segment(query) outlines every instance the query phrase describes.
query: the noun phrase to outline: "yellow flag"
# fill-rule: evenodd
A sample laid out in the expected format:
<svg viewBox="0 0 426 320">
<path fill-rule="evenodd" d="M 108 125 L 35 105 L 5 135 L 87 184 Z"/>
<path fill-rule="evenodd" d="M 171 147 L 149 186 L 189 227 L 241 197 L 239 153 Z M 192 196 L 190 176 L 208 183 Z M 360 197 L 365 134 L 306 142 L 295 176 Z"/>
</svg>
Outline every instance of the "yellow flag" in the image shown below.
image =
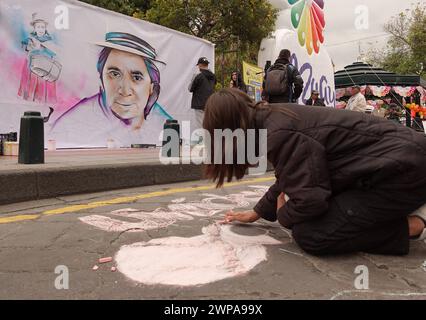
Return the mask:
<svg viewBox="0 0 426 320">
<path fill-rule="evenodd" d="M 260 101 L 261 99 L 262 85 L 264 73 L 262 68 L 248 63 L 243 61 L 243 77 L 244 81 L 247 86 L 247 92 L 250 97 L 256 101 Z"/>
</svg>

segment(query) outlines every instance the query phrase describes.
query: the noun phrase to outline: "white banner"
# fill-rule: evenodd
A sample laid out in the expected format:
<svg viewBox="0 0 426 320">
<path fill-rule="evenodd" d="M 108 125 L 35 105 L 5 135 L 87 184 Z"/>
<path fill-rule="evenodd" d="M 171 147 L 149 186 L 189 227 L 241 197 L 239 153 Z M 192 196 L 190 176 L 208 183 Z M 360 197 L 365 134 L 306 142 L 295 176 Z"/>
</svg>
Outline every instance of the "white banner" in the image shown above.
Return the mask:
<svg viewBox="0 0 426 320">
<path fill-rule="evenodd" d="M 292 52 L 291 63 L 296 66 L 304 80 L 304 89 L 298 103 L 304 104 L 311 96 L 312 90 L 317 90 L 327 106 L 335 106 L 336 99 L 333 62 L 324 45 L 325 41 L 324 29 L 326 25 L 325 17 L 326 3 L 322 0 L 268 0 L 274 7 L 280 10 L 275 31 L 272 36 L 262 41 L 258 59 L 258 65 L 263 68 L 268 60 L 274 63 L 282 49 L 288 49 Z"/>
<path fill-rule="evenodd" d="M 39 111 L 46 117 L 50 106 L 55 110 L 45 128 L 45 140 L 54 139 L 58 148 L 87 147 L 105 147 L 113 142 L 117 147 L 127 147 L 133 144 L 159 144 L 159 136 L 166 119 L 192 120 L 191 97 L 188 86 L 195 72 L 198 58 L 204 56 L 212 63 L 210 67 L 214 70 L 214 44 L 170 29 L 71 0 L 1 0 L 0 5 L 0 132 L 19 131 L 19 120 L 25 111 Z"/>
</svg>

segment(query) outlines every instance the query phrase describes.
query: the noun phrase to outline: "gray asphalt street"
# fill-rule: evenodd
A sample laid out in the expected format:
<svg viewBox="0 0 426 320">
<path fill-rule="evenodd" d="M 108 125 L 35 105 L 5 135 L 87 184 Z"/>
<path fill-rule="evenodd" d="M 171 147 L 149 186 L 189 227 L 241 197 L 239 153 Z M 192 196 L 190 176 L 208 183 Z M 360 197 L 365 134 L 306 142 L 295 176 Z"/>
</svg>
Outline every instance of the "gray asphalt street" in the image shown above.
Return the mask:
<svg viewBox="0 0 426 320">
<path fill-rule="evenodd" d="M 0 299 L 268 299 L 426 299 L 426 243 L 413 243 L 410 255 L 403 257 L 378 256 L 361 253 L 337 257 L 317 258 L 304 253 L 292 240 L 291 233 L 275 223 L 260 221 L 252 225 L 222 225 L 218 223 L 226 211 L 250 209 L 273 182 L 272 174 L 247 179 L 218 190 L 205 181 L 148 187 L 74 196 L 0 206 Z M 104 263 L 100 263 L 99 258 L 110 258 Z"/>
</svg>

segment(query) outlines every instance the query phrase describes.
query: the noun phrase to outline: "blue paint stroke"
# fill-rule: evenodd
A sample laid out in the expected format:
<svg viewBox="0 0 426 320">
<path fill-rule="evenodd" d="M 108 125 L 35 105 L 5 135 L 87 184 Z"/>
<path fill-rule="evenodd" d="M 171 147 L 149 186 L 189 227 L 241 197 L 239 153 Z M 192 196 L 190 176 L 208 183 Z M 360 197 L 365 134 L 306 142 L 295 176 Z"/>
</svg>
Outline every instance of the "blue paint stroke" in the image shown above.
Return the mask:
<svg viewBox="0 0 426 320">
<path fill-rule="evenodd" d="M 168 120 L 173 120 L 173 118 L 160 104 L 156 102 L 154 105 L 153 109 L 159 113 L 159 114 L 163 116 Z"/>
</svg>

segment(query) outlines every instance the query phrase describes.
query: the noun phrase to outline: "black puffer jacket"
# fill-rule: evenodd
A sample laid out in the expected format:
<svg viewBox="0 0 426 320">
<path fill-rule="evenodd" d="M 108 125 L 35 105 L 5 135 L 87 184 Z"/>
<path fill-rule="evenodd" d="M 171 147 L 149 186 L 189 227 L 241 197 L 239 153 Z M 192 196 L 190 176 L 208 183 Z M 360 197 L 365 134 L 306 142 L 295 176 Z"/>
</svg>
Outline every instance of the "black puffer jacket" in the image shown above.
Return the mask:
<svg viewBox="0 0 426 320">
<path fill-rule="evenodd" d="M 200 73 L 194 78 L 190 86 L 189 91 L 193 93 L 191 105 L 192 109 L 204 110 L 206 102 L 210 96 L 214 93 L 216 82 L 216 78 L 213 72 L 207 69 L 202 69 Z"/>
<path fill-rule="evenodd" d="M 327 211 L 330 198 L 342 191 L 367 185 L 371 188 L 382 187 L 392 193 L 392 190 L 407 190 L 416 184 L 426 185 L 426 137 L 418 132 L 382 118 L 357 112 L 330 108 L 302 107 L 296 104 L 277 104 L 277 106 L 292 111 L 299 120 L 277 111 L 270 112 L 258 109 L 255 116 L 256 128 L 268 130 L 267 148 L 269 161 L 275 166 L 276 182 L 253 209 L 264 218 L 271 221 L 279 220 L 282 225 L 290 228 L 295 224 L 316 218 Z M 283 191 L 291 199 L 277 212 L 277 197 Z"/>
</svg>

